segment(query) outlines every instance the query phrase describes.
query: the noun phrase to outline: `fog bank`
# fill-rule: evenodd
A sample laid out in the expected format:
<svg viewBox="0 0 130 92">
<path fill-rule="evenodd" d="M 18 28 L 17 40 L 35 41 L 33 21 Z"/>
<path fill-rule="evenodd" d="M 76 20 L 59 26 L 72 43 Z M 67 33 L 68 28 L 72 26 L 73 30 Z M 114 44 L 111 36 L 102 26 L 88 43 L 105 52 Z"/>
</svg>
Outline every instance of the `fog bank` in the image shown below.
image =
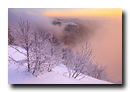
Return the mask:
<svg viewBox="0 0 130 92">
<path fill-rule="evenodd" d="M 101 26 L 101 27 L 96 30 L 95 29 L 95 34 L 90 40 L 89 38 L 89 43 L 90 41 L 92 48 L 93 46 L 94 54 L 96 55 L 95 60 L 97 60 L 104 65 L 107 65 L 108 67 L 108 71 L 107 71 L 110 78 L 110 79 L 114 79 L 112 80 L 117 81 L 122 80 L 122 17 L 108 17 L 110 18 L 105 18 L 102 20 L 103 22 Z"/>
</svg>

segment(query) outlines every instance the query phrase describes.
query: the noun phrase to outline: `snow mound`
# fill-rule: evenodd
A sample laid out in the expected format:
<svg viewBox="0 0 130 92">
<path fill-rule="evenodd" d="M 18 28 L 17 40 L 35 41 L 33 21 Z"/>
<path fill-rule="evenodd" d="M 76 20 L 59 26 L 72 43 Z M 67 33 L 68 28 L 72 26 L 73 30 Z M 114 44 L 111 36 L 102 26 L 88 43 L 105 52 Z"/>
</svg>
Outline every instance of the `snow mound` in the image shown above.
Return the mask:
<svg viewBox="0 0 130 92">
<path fill-rule="evenodd" d="M 72 22 L 64 22 L 63 24 L 75 25 L 78 25 L 76 23 Z"/>
</svg>

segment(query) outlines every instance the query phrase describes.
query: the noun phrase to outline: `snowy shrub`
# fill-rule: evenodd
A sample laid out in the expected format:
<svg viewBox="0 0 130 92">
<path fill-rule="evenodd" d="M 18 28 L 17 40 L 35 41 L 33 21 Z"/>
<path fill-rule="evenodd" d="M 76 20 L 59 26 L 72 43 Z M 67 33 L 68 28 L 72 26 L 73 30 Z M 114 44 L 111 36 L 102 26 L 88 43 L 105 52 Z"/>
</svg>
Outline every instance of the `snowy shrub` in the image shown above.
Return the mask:
<svg viewBox="0 0 130 92">
<path fill-rule="evenodd" d="M 74 65 L 75 61 L 74 63 L 74 57 L 75 59 L 74 53 L 72 49 L 73 48 L 67 47 L 69 48 L 64 48 L 63 51 L 63 55 L 62 59 L 64 59 L 63 64 L 66 65 L 67 68 L 69 73 L 69 77 L 71 77 L 73 71 Z"/>
<path fill-rule="evenodd" d="M 93 62 L 91 69 L 91 71 L 87 72 L 85 70 L 84 74 L 91 76 L 98 79 L 105 80 L 107 79 L 106 72 L 106 70 L 107 66 L 101 66 L 103 65 L 96 63 L 95 65 Z"/>
<path fill-rule="evenodd" d="M 63 44 L 57 45 L 54 43 L 53 42 L 53 38 L 52 40 L 53 36 L 52 33 L 46 30 L 39 29 L 41 30 L 38 29 L 40 28 L 36 28 L 34 31 L 34 39 L 32 40 L 33 44 L 31 45 L 30 52 L 30 64 L 32 72 L 33 75 L 37 75 L 39 74 L 47 71 L 48 72 L 52 71 L 52 69 L 58 65 L 62 60 L 61 57 L 62 57 L 61 46 Z"/>
<path fill-rule="evenodd" d="M 77 78 L 78 76 L 82 74 L 86 75 L 91 76 L 98 79 L 105 79 L 105 73 L 106 67 L 101 66 L 103 65 L 98 65 L 98 63 L 94 64 L 93 61 L 94 57 L 92 57 L 92 51 L 88 45 L 87 41 L 85 46 L 81 46 L 81 47 L 78 51 L 74 52 L 73 52 L 72 48 L 68 47 L 70 48 L 63 49 L 63 55 L 64 63 L 68 69 L 69 75 L 69 77 Z"/>
<path fill-rule="evenodd" d="M 64 60 L 65 59 L 64 63 L 67 67 L 69 72 L 69 76 L 75 78 L 80 74 L 86 72 L 84 71 L 90 70 L 89 67 L 92 67 L 92 60 L 90 60 L 91 55 L 91 51 L 88 51 L 87 48 L 87 44 L 86 42 L 86 47 L 85 49 L 82 45 L 81 48 L 81 49 L 75 52 L 77 53 L 74 53 L 72 49 L 71 47 L 70 49 L 70 47 L 65 50 L 64 53 L 64 58 L 65 56 Z"/>
<path fill-rule="evenodd" d="M 43 55 L 44 49 L 43 44 L 44 44 L 42 40 L 41 39 L 41 38 L 38 33 L 36 29 L 34 29 L 33 33 L 33 37 L 32 41 L 33 43 L 30 47 L 30 52 L 29 50 L 30 55 L 29 56 L 30 61 L 29 64 L 30 62 L 30 67 L 32 74 L 33 74 L 40 69 L 40 67 L 43 57 L 44 59 L 44 53 Z"/>
<path fill-rule="evenodd" d="M 90 68 L 92 68 L 91 71 L 87 72 L 84 72 L 84 74 L 85 74 L 92 77 L 102 80 L 107 80 L 107 76 L 106 72 L 107 66 L 104 66 L 100 64 L 101 65 L 97 65 L 97 63 L 92 65 L 94 66 Z"/>
</svg>

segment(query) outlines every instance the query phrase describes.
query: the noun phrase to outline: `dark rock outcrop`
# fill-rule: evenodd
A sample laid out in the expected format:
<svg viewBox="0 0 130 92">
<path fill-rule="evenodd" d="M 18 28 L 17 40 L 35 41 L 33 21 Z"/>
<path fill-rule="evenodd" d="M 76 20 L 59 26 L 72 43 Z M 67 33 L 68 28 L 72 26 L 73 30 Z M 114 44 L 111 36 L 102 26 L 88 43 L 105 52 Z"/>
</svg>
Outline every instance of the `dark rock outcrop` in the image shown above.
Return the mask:
<svg viewBox="0 0 130 92">
<path fill-rule="evenodd" d="M 57 20 L 53 21 L 52 22 L 53 25 L 57 25 L 61 26 L 62 23 L 59 21 L 55 21 Z"/>
</svg>

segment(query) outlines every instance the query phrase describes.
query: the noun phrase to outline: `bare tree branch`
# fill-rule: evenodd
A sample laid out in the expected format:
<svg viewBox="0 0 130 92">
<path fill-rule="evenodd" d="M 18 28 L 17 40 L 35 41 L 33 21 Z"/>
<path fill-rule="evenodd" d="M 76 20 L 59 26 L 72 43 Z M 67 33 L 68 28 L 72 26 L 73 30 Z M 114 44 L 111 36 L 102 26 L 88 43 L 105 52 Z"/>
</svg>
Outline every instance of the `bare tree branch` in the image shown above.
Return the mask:
<svg viewBox="0 0 130 92">
<path fill-rule="evenodd" d="M 11 47 L 20 53 L 26 56 L 28 56 L 23 52 L 21 51 L 16 47 L 10 45 L 10 47 Z"/>
</svg>

